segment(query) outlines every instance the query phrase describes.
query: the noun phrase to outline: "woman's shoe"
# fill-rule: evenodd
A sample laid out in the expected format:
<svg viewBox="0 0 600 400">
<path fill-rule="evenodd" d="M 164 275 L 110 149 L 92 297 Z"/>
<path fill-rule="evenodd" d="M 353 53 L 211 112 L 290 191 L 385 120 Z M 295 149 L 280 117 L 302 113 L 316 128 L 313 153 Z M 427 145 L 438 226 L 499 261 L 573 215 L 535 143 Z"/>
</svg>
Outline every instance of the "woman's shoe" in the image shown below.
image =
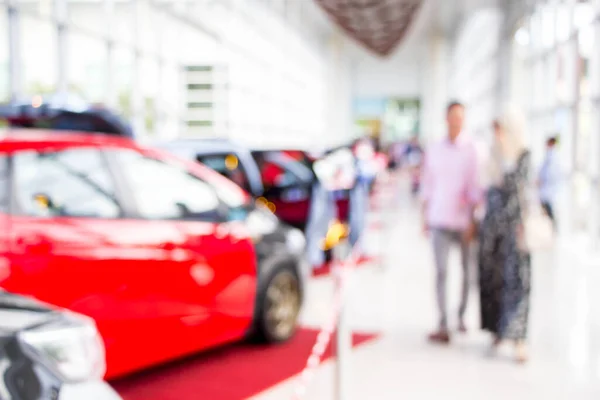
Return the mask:
<svg viewBox="0 0 600 400">
<path fill-rule="evenodd" d="M 502 342 L 502 339 L 498 336 L 494 335 L 493 340 L 489 347 L 487 356 L 491 357 L 495 357 Z"/>
<path fill-rule="evenodd" d="M 492 347 L 498 348 L 501 344 L 502 342 L 502 338 L 500 336 L 496 335 L 494 335 L 493 338 Z"/>
<path fill-rule="evenodd" d="M 521 364 L 525 364 L 528 360 L 528 357 L 527 348 L 524 342 L 520 341 L 518 341 L 515 345 L 515 356 L 517 363 Z"/>
</svg>

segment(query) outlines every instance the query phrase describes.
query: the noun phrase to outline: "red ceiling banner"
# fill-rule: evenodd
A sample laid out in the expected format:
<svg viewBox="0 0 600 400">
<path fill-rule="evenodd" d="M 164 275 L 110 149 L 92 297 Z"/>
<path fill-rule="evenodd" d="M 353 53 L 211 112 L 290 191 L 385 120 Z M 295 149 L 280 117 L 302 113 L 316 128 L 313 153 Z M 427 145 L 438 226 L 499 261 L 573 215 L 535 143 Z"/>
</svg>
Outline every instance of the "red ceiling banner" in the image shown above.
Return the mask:
<svg viewBox="0 0 600 400">
<path fill-rule="evenodd" d="M 352 37 L 372 51 L 381 56 L 387 56 L 393 51 L 405 36 L 421 5 L 424 0 L 315 0 L 329 15 L 331 19 Z"/>
</svg>

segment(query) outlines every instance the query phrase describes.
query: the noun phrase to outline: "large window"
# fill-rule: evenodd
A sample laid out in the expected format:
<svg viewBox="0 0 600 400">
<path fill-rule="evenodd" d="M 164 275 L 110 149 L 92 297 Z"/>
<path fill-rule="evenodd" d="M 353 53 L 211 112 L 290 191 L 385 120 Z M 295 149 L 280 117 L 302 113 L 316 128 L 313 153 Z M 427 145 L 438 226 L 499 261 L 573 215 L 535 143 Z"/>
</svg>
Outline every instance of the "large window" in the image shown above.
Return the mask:
<svg viewBox="0 0 600 400">
<path fill-rule="evenodd" d="M 599 142 L 597 138 L 599 107 L 597 96 L 600 91 L 600 54 L 597 50 L 600 37 L 600 22 L 596 19 L 600 11 L 600 4 L 597 0 L 553 1 L 538 1 L 533 14 L 529 16 L 529 22 L 532 27 L 532 46 L 527 57 L 527 64 L 534 84 L 530 115 L 531 128 L 534 134 L 533 150 L 537 164 L 541 161 L 545 151 L 544 142 L 549 135 L 558 134 L 560 138 L 558 151 L 567 181 L 563 184 L 560 198 L 564 194 L 565 227 L 575 229 L 598 226 L 597 221 L 589 221 L 595 205 L 591 194 L 592 182 L 600 173 L 596 159 L 600 153 Z M 556 26 L 551 30 L 552 20 Z"/>
<path fill-rule="evenodd" d="M 220 216 L 220 202 L 215 191 L 210 185 L 191 174 L 182 167 L 146 157 L 134 151 L 121 150 L 116 153 L 120 168 L 124 173 L 133 194 L 141 217 L 151 219 L 189 219 L 211 221 L 218 221 Z"/>
<path fill-rule="evenodd" d="M 69 41 L 69 50 L 68 54 L 69 60 L 68 72 L 69 86 L 70 91 L 77 93 L 91 103 L 102 103 L 107 99 L 106 87 L 107 89 L 108 69 L 106 51 L 106 46 L 104 42 L 98 39 L 77 33 L 71 32 L 68 37 Z"/>
<path fill-rule="evenodd" d="M 114 20 L 111 24 L 114 30 L 112 33 L 113 37 L 117 39 L 121 43 L 130 45 L 135 44 L 136 38 L 136 31 L 135 33 L 136 24 L 135 11 L 136 13 L 135 0 L 125 0 L 113 2 L 114 6 Z"/>
<path fill-rule="evenodd" d="M 58 79 L 58 61 L 57 38 L 57 30 L 55 25 L 49 21 L 42 19 L 36 18 L 23 14 L 20 19 L 20 32 L 21 38 L 20 49 L 22 57 L 23 90 L 27 95 L 52 93 L 56 91 Z"/>
<path fill-rule="evenodd" d="M 140 89 L 141 89 L 143 97 L 144 117 L 145 117 L 144 126 L 146 133 L 151 135 L 154 134 L 158 122 L 157 107 L 158 94 L 160 89 L 161 78 L 158 64 L 156 59 L 151 57 L 146 57 L 142 59 L 141 66 L 141 81 L 143 84 Z"/>
<path fill-rule="evenodd" d="M 114 186 L 101 154 L 96 149 L 74 149 L 55 152 L 40 153 L 33 151 L 18 152 L 14 157 L 15 183 L 17 201 L 21 212 L 26 215 L 42 217 L 55 217 L 59 216 L 78 217 L 111 218 L 119 217 L 121 213 L 115 193 Z"/>
<path fill-rule="evenodd" d="M 121 113 L 127 118 L 131 118 L 133 115 L 133 103 L 132 94 L 134 85 L 133 85 L 136 73 L 135 68 L 134 57 L 133 50 L 129 48 L 120 46 L 115 48 L 114 53 L 114 67 L 111 72 L 115 88 L 118 107 Z"/>
<path fill-rule="evenodd" d="M 110 18 L 110 11 L 110 3 L 119 3 L 114 1 L 101 1 L 62 0 L 67 3 L 67 17 L 70 25 L 80 30 L 100 36 L 106 35 L 109 31 L 111 27 Z M 115 12 L 113 6 L 113 14 Z"/>
<path fill-rule="evenodd" d="M 9 60 L 8 39 L 7 41 L 4 35 L 2 40 L 0 40 L 0 103 L 7 101 L 10 96 L 9 64 Z M 8 25 L 6 9 L 0 4 L 0 32 L 7 33 L 8 31 Z"/>
</svg>

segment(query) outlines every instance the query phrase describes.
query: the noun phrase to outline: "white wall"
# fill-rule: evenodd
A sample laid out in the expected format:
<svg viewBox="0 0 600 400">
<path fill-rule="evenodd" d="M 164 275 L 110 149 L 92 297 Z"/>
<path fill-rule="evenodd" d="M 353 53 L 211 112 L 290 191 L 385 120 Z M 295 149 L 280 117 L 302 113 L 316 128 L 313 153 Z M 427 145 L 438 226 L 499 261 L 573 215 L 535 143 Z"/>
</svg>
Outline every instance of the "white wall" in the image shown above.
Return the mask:
<svg viewBox="0 0 600 400">
<path fill-rule="evenodd" d="M 420 63 L 421 49 L 417 46 L 412 46 L 408 48 L 401 48 L 389 59 L 382 59 L 370 56 L 358 61 L 355 68 L 354 83 L 354 96 L 368 98 L 395 97 L 418 98 L 421 93 L 420 81 L 421 77 L 420 68 Z"/>
<path fill-rule="evenodd" d="M 373 56 L 363 51 L 360 58 L 355 63 L 353 79 L 354 85 L 354 95 L 359 98 L 403 97 L 410 98 L 420 97 L 421 89 L 419 84 L 420 78 L 420 56 L 421 48 L 416 45 L 405 47 L 401 45 L 399 49 L 388 59 L 384 59 Z"/>
<path fill-rule="evenodd" d="M 421 134 L 423 142 L 430 142 L 438 139 L 445 134 L 446 107 L 449 100 L 448 94 L 449 68 L 449 63 L 450 43 L 442 34 L 433 34 L 426 38 L 421 60 L 421 73 L 419 83 L 421 91 L 421 98 L 422 102 L 421 111 Z"/>
</svg>

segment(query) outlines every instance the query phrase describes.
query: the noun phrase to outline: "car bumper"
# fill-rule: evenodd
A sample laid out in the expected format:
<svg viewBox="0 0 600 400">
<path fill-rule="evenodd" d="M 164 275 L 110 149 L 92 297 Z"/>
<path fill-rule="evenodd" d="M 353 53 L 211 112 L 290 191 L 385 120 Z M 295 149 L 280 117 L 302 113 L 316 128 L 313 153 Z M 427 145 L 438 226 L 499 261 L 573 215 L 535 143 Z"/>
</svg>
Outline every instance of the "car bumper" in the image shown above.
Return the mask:
<svg viewBox="0 0 600 400">
<path fill-rule="evenodd" d="M 100 381 L 94 381 L 92 382 L 88 382 L 73 384 L 64 384 L 61 388 L 58 399 L 59 400 L 122 400 L 122 399 L 106 382 Z"/>
</svg>

